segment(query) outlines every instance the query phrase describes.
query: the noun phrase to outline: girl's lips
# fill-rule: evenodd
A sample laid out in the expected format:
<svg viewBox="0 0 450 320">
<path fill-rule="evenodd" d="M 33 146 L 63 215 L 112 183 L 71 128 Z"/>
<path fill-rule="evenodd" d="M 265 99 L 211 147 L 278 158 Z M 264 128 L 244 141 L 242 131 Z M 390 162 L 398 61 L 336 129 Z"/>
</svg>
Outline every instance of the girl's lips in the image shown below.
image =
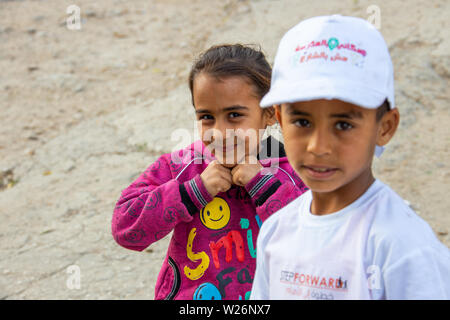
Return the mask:
<svg viewBox="0 0 450 320">
<path fill-rule="evenodd" d="M 208 145 L 208 148 L 214 153 L 221 151 L 225 154 L 225 153 L 234 151 L 237 147 L 236 145 L 216 145 L 213 143 L 212 143 Z"/>
<path fill-rule="evenodd" d="M 333 168 L 321 166 L 304 166 L 306 165 L 302 166 L 310 177 L 316 179 L 326 179 L 330 177 L 338 170 L 337 168 Z"/>
</svg>

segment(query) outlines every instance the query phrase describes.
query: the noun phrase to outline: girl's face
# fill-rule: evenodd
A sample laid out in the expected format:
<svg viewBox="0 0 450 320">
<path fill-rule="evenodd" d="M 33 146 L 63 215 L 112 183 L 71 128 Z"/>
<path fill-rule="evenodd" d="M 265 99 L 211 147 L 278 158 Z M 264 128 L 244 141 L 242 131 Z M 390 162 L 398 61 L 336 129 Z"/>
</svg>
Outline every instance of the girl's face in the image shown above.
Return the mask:
<svg viewBox="0 0 450 320">
<path fill-rule="evenodd" d="M 255 93 L 255 89 L 244 76 L 232 76 L 220 79 L 203 72 L 195 76 L 193 88 L 193 99 L 200 132 L 203 143 L 222 164 L 228 167 L 234 167 L 237 163 L 242 163 L 250 156 L 256 156 L 261 138 L 266 126 L 274 123 L 275 118 L 269 111 L 259 107 L 260 99 Z"/>
</svg>

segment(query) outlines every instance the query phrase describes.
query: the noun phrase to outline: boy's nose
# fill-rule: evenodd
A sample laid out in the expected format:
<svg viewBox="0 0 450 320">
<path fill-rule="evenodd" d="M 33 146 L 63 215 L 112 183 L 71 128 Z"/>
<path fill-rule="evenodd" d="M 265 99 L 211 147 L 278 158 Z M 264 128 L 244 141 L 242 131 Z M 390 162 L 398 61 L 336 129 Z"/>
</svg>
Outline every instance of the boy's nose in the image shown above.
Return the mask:
<svg viewBox="0 0 450 320">
<path fill-rule="evenodd" d="M 331 137 L 327 134 L 326 129 L 316 129 L 310 136 L 307 146 L 307 152 L 311 153 L 318 157 L 330 154 L 331 150 Z"/>
</svg>

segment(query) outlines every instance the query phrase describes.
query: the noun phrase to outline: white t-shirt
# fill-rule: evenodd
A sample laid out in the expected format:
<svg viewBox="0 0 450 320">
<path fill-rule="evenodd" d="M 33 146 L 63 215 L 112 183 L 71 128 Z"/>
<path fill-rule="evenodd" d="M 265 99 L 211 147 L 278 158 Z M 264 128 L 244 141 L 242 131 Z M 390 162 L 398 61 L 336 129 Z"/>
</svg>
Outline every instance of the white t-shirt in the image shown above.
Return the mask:
<svg viewBox="0 0 450 320">
<path fill-rule="evenodd" d="M 257 239 L 257 267 L 250 299 L 450 299 L 450 250 L 438 240 L 429 225 L 407 206 L 400 196 L 379 180 L 375 180 L 368 190 L 359 198 L 351 204 L 338 212 L 320 216 L 311 214 L 310 209 L 312 198 L 310 190 L 273 215 L 264 222 Z"/>
</svg>

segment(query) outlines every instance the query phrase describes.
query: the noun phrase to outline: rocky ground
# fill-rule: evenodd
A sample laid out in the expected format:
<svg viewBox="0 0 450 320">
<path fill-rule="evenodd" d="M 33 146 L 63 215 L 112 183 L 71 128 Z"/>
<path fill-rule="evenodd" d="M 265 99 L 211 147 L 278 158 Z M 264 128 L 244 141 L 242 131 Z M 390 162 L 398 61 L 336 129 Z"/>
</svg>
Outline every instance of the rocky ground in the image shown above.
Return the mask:
<svg viewBox="0 0 450 320">
<path fill-rule="evenodd" d="M 0 299 L 153 299 L 156 278 L 167 248 L 169 236 L 140 253 L 120 248 L 111 237 L 110 225 L 113 208 L 122 190 L 161 154 L 183 145 L 185 141 L 177 134 L 183 128 L 194 136 L 195 123 L 186 80 L 192 60 L 199 52 L 216 43 L 235 42 L 260 44 L 272 63 L 280 37 L 299 21 L 312 16 L 336 13 L 371 18 L 369 7 L 375 5 L 380 11 L 380 28 L 389 46 L 395 68 L 396 100 L 402 117 L 400 129 L 382 157 L 374 162 L 377 177 L 392 186 L 432 227 L 441 241 L 450 246 L 449 183 L 450 178 L 449 85 L 450 68 L 449 51 L 449 25 L 450 3 L 446 1 L 325 1 L 269 0 L 240 1 L 198 0 L 106 0 L 95 2 L 85 0 L 11 1 L 0 0 L 0 218 Z M 67 26 L 67 7 L 74 4 L 81 9 L 81 30 L 70 30 Z M 77 271 L 81 276 L 79 286 L 72 280 Z"/>
</svg>

